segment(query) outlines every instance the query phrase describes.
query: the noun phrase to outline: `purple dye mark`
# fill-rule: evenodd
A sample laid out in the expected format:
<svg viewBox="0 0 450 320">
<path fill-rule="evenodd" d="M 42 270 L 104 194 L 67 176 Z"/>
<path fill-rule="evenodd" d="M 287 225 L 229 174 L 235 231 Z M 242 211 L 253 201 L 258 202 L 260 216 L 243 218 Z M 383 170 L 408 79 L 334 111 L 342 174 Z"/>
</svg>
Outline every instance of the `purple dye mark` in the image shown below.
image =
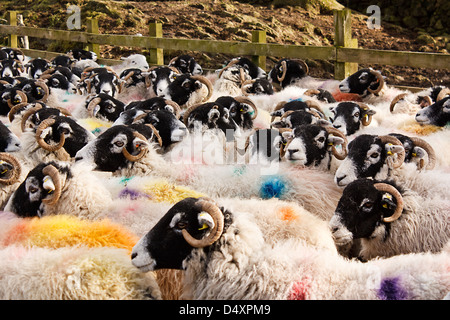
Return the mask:
<svg viewBox="0 0 450 320">
<path fill-rule="evenodd" d="M 380 288 L 378 291 L 378 297 L 382 300 L 406 300 L 408 295 L 405 289 L 401 287 L 400 282 L 399 284 L 400 278 L 398 277 L 394 278 L 387 278 L 382 280 L 381 283 Z"/>
<path fill-rule="evenodd" d="M 119 198 L 125 198 L 129 197 L 132 200 L 136 200 L 139 198 L 143 197 L 147 198 L 151 198 L 148 194 L 137 191 L 126 187 L 119 193 Z"/>
</svg>

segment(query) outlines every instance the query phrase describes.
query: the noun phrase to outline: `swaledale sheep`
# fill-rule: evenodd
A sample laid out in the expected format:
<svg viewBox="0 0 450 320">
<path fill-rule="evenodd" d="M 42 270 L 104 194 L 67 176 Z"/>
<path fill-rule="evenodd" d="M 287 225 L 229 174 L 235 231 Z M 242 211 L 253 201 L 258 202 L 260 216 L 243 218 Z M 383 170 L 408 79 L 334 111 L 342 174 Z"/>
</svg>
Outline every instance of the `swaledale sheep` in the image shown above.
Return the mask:
<svg viewBox="0 0 450 320">
<path fill-rule="evenodd" d="M 133 264 L 143 272 L 166 268 L 185 269 L 182 298 L 193 299 L 392 299 L 443 299 L 450 290 L 448 249 L 439 254 L 413 254 L 365 263 L 347 260 L 332 253 L 303 245 L 301 241 L 289 240 L 268 244 L 256 222 L 257 217 L 240 211 L 231 211 L 206 199 L 186 199 L 173 206 L 159 222 L 136 244 L 131 255 Z"/>
<path fill-rule="evenodd" d="M 0 299 L 17 300 L 113 300 L 134 299 L 138 300 L 161 299 L 161 295 L 153 273 L 144 274 L 130 264 L 129 253 L 125 249 L 109 248 L 65 247 L 57 249 L 39 248 L 35 247 L 29 248 L 11 245 L 0 250 L 0 268 L 2 272 L 0 279 Z"/>
<path fill-rule="evenodd" d="M 450 200 L 436 198 L 425 198 L 413 191 L 401 188 L 390 181 L 375 181 L 367 179 L 358 179 L 347 186 L 344 190 L 334 215 L 330 221 L 330 226 L 337 245 L 344 245 L 356 239 L 362 239 L 360 255 L 362 259 L 367 260 L 379 257 L 388 257 L 400 254 L 424 252 L 428 251 L 435 252 L 440 252 L 450 238 Z"/>
<path fill-rule="evenodd" d="M 166 158 L 157 153 L 153 144 L 129 128 L 122 126 L 114 126 L 106 131 L 78 152 L 76 156 L 76 161 L 85 162 L 95 170 L 112 172 L 114 175 L 128 177 L 149 175 L 155 177 L 165 178 L 175 183 L 187 186 L 212 197 L 238 197 L 247 198 L 256 197 L 270 198 L 275 197 L 296 202 L 312 213 L 326 220 L 331 217 L 341 194 L 340 188 L 332 183 L 333 176 L 327 172 L 306 168 L 301 169 L 284 162 L 268 164 L 234 165 L 219 165 L 201 166 L 197 164 L 167 162 Z"/>
</svg>

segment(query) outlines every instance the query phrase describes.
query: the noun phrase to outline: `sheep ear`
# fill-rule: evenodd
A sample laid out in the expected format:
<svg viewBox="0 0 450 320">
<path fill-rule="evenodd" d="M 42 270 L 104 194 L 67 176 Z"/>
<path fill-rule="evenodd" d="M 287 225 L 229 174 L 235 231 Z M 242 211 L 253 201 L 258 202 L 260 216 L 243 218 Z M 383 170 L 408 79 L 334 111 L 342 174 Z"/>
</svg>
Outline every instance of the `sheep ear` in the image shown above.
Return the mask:
<svg viewBox="0 0 450 320">
<path fill-rule="evenodd" d="M 443 105 L 443 112 L 446 113 L 450 113 L 450 99 L 446 101 Z"/>
<path fill-rule="evenodd" d="M 288 140 L 293 137 L 293 133 L 290 131 L 286 131 L 282 132 L 282 135 L 285 140 Z"/>
<path fill-rule="evenodd" d="M 133 141 L 133 146 L 135 150 L 136 150 L 140 149 L 144 147 L 148 147 L 149 145 L 149 141 L 147 140 L 145 141 L 138 137 L 135 137 Z"/>
<path fill-rule="evenodd" d="M 423 148 L 416 146 L 413 149 L 412 156 L 418 159 L 423 159 L 427 154 L 427 153 Z"/>
<path fill-rule="evenodd" d="M 387 153 L 387 155 L 392 155 L 396 153 L 400 153 L 404 151 L 404 150 L 403 146 L 390 144 L 391 143 L 387 143 L 385 146 L 385 149 Z"/>
<path fill-rule="evenodd" d="M 392 195 L 388 193 L 384 193 L 381 200 L 381 204 L 384 209 L 389 209 L 387 210 L 392 211 L 396 209 L 397 205 L 394 203 Z"/>
<path fill-rule="evenodd" d="M 202 211 L 204 212 L 199 213 L 197 218 L 200 226 L 201 227 L 197 230 L 201 230 L 209 228 L 210 229 L 214 228 L 215 224 L 213 219 L 209 213 Z"/>
<path fill-rule="evenodd" d="M 344 144 L 345 140 L 343 138 L 335 136 L 330 136 L 329 135 L 328 140 L 329 145 L 334 145 L 332 146 L 340 145 Z"/>
</svg>

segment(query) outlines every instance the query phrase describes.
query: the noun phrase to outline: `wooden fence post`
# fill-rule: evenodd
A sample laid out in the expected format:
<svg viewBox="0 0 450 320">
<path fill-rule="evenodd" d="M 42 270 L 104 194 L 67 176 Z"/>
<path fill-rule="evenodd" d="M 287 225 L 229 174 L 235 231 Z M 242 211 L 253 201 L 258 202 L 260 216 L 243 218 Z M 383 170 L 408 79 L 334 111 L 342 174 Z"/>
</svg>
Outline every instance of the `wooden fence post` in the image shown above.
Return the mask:
<svg viewBox="0 0 450 320">
<path fill-rule="evenodd" d="M 252 32 L 252 43 L 261 43 L 265 44 L 266 42 L 266 31 L 255 30 L 253 31 Z M 252 62 L 254 63 L 258 66 L 265 71 L 266 69 L 266 56 L 252 56 Z"/>
<path fill-rule="evenodd" d="M 351 9 L 345 9 L 343 10 L 334 10 L 334 16 L 335 34 L 334 45 L 336 48 L 336 58 L 337 60 L 339 56 L 339 48 L 345 47 L 348 48 L 357 48 L 358 46 L 357 39 L 352 39 L 351 14 Z M 335 63 L 335 80 L 342 80 L 351 74 L 358 70 L 358 64 L 356 63 L 339 62 L 336 60 Z"/>
<path fill-rule="evenodd" d="M 150 56 L 149 61 L 150 65 L 164 65 L 164 56 L 163 49 L 161 48 L 150 48 L 149 51 L 150 52 Z M 149 36 L 151 37 L 162 38 L 163 34 L 162 29 L 162 23 L 158 23 L 154 22 L 156 23 L 150 23 L 149 28 Z"/>
<path fill-rule="evenodd" d="M 17 11 L 8 11 L 7 14 L 7 20 L 9 25 L 13 26 L 17 26 Z M 17 35 L 10 34 L 8 37 L 8 46 L 12 48 L 18 48 L 18 46 Z"/>
<path fill-rule="evenodd" d="M 86 20 L 87 32 L 90 33 L 99 34 L 98 20 L 94 18 L 87 18 Z M 100 51 L 99 44 L 89 43 L 88 42 L 87 49 L 87 50 L 95 52 L 98 56 L 100 55 Z"/>
</svg>

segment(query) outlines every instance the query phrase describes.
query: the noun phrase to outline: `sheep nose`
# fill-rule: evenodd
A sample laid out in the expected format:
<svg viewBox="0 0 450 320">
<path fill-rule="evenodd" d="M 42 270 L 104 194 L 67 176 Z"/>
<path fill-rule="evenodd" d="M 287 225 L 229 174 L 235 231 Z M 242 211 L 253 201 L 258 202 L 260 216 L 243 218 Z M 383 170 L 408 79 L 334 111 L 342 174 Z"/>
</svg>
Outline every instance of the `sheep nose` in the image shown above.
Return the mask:
<svg viewBox="0 0 450 320">
<path fill-rule="evenodd" d="M 289 158 L 290 157 L 294 156 L 292 155 L 299 151 L 298 149 L 290 149 L 291 150 L 288 150 L 289 154 Z"/>
<path fill-rule="evenodd" d="M 135 252 L 131 254 L 131 258 L 132 260 L 137 257 L 138 253 Z"/>
<path fill-rule="evenodd" d="M 342 125 L 336 124 L 338 125 L 333 125 L 334 128 L 338 129 L 342 127 Z"/>
<path fill-rule="evenodd" d="M 108 94 L 109 94 L 110 90 L 102 90 L 103 93 Z"/>
<path fill-rule="evenodd" d="M 347 177 L 345 176 L 347 175 L 344 175 L 340 177 L 336 177 L 337 186 L 338 184 L 340 186 L 341 185 L 340 182 Z"/>
<path fill-rule="evenodd" d="M 75 158 L 75 162 L 78 161 L 84 160 L 83 159 L 83 157 L 81 156 L 76 156 Z"/>
<path fill-rule="evenodd" d="M 340 229 L 337 227 L 332 227 L 331 231 L 333 232 L 331 233 L 334 233 L 338 231 Z"/>
</svg>

